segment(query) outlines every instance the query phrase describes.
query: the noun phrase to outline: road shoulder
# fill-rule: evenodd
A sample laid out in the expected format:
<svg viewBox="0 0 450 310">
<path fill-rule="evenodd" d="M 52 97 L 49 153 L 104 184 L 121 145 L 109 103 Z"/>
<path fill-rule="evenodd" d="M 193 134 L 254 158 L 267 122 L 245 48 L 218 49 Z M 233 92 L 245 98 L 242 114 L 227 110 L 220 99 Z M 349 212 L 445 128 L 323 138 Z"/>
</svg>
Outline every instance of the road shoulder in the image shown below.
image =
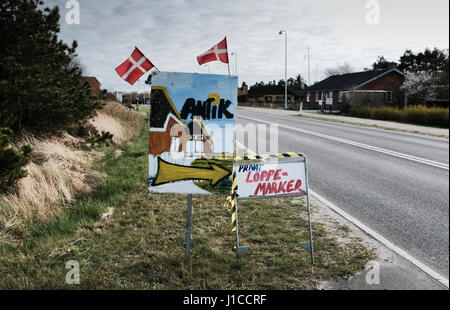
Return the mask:
<svg viewBox="0 0 450 310">
<path fill-rule="evenodd" d="M 313 220 L 323 223 L 327 223 L 331 228 L 331 224 L 341 226 L 347 226 L 349 230 L 349 235 L 360 240 L 369 248 L 373 249 L 376 253 L 377 259 L 368 263 L 365 269 L 349 277 L 345 277 L 324 281 L 320 284 L 319 289 L 330 290 L 445 290 L 447 288 L 405 259 L 392 251 L 384 245 L 367 234 L 351 222 L 342 217 L 312 195 L 313 213 Z M 379 269 L 379 282 L 374 275 Z"/>
</svg>

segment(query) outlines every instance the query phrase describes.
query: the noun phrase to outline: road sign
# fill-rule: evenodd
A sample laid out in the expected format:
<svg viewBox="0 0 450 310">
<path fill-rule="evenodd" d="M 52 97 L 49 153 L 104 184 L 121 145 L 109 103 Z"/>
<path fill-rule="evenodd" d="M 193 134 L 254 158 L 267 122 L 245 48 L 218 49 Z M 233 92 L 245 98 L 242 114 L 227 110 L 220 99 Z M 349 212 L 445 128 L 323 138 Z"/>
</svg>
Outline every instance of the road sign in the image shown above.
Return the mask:
<svg viewBox="0 0 450 310">
<path fill-rule="evenodd" d="M 123 99 L 123 96 L 121 92 L 117 92 L 119 93 L 116 93 L 116 100 L 121 103 L 122 103 Z"/>
<path fill-rule="evenodd" d="M 235 118 L 237 103 L 237 93 L 238 85 L 236 76 L 166 72 L 161 72 L 152 78 L 152 90 L 150 106 L 149 159 L 149 191 L 160 193 L 213 194 L 228 194 L 231 189 L 231 175 L 233 166 Z"/>
</svg>

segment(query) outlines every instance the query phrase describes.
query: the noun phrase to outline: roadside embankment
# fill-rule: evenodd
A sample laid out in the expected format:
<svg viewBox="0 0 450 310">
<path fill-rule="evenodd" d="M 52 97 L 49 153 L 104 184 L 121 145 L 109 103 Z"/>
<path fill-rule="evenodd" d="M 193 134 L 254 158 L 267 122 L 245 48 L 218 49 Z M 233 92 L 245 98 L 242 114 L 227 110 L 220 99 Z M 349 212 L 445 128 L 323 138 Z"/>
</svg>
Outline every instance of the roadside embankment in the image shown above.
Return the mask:
<svg viewBox="0 0 450 310">
<path fill-rule="evenodd" d="M 0 229 L 3 235 L 7 234 L 22 235 L 27 233 L 26 227 L 37 222 L 49 222 L 60 216 L 65 209 L 70 208 L 70 204 L 77 198 L 89 193 L 94 186 L 104 175 L 92 168 L 93 162 L 103 156 L 108 144 L 121 145 L 134 138 L 141 132 L 145 122 L 145 112 L 139 113 L 129 110 L 117 102 L 107 102 L 102 110 L 93 118 L 71 130 L 52 136 L 41 137 L 34 135 L 23 133 L 17 138 L 12 147 L 19 148 L 23 145 L 30 145 L 32 149 L 31 160 L 25 168 L 27 175 L 19 181 L 16 187 L 0 197 Z"/>
</svg>

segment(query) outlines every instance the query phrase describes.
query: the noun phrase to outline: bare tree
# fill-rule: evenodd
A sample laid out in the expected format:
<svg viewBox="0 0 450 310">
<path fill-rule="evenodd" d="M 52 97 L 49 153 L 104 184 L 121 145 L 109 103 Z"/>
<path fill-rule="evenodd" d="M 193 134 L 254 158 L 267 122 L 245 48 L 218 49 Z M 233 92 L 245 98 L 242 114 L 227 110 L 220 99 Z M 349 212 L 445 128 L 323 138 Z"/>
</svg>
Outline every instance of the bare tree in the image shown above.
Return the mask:
<svg viewBox="0 0 450 310">
<path fill-rule="evenodd" d="M 339 75 L 343 74 L 350 73 L 354 72 L 354 67 L 353 69 L 352 65 L 347 62 L 346 62 L 342 64 L 338 64 L 334 67 L 330 67 L 324 70 L 324 74 L 327 78 L 328 77 L 335 75 Z"/>
</svg>

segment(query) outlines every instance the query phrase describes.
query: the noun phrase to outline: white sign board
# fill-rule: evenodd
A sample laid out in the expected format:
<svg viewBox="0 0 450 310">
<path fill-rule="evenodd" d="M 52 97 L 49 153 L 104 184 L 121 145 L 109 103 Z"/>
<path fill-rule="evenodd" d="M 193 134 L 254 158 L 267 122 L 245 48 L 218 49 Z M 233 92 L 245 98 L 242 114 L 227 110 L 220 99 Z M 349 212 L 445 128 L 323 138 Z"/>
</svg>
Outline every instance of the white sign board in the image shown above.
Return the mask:
<svg viewBox="0 0 450 310">
<path fill-rule="evenodd" d="M 238 186 L 238 191 L 239 199 L 287 196 L 295 196 L 306 195 L 307 188 L 305 175 L 306 169 L 304 160 L 295 162 L 275 163 L 268 163 L 260 162 L 252 163 L 234 164 Z"/>
<path fill-rule="evenodd" d="M 332 105 L 333 103 L 333 98 L 326 98 L 326 105 Z"/>
<path fill-rule="evenodd" d="M 121 103 L 122 103 L 123 100 L 122 93 L 117 93 L 116 96 L 116 100 Z"/>
<path fill-rule="evenodd" d="M 318 100 L 318 105 L 322 105 L 322 100 Z"/>
</svg>

